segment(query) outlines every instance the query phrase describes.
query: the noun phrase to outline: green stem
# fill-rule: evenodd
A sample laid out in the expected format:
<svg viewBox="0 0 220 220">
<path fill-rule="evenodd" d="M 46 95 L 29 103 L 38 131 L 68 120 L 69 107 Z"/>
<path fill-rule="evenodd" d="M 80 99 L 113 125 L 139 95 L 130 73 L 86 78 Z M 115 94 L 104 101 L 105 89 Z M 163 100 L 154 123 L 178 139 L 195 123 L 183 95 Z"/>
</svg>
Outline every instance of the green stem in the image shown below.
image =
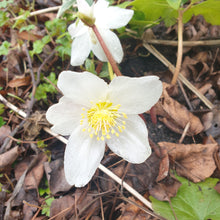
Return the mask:
<svg viewBox="0 0 220 220">
<path fill-rule="evenodd" d="M 114 71 L 117 76 L 122 76 L 122 75 L 116 63 L 116 62 L 113 57 L 104 41 L 97 28 L 95 25 L 95 24 L 91 26 L 90 26 L 93 30 L 100 44 L 103 49 L 106 56 Z"/>
</svg>

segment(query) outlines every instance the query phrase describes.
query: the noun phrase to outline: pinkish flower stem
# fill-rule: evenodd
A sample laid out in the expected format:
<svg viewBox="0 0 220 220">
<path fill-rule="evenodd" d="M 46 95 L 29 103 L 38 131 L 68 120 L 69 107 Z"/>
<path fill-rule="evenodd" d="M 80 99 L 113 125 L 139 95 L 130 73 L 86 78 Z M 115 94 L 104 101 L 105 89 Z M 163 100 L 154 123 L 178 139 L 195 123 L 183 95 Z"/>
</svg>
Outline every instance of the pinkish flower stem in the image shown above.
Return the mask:
<svg viewBox="0 0 220 220">
<path fill-rule="evenodd" d="M 91 25 L 93 26 L 90 26 L 93 30 L 100 44 L 103 49 L 108 60 L 111 65 L 113 70 L 117 76 L 122 76 L 122 75 L 113 57 L 104 41 L 97 28 L 95 25 Z"/>
</svg>

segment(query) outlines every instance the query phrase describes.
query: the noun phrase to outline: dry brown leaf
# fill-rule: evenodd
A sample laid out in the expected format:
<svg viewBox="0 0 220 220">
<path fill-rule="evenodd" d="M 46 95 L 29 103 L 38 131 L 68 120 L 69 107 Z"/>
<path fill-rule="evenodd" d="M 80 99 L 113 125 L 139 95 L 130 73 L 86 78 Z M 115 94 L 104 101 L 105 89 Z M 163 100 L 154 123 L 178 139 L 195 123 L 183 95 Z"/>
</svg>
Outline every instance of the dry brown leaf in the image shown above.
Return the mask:
<svg viewBox="0 0 220 220">
<path fill-rule="evenodd" d="M 149 190 L 150 195 L 151 195 L 158 200 L 163 201 L 170 201 L 170 198 L 176 196 L 176 195 L 181 184 L 177 179 L 169 177 L 168 177 L 162 181 L 161 182 L 156 184 L 154 187 Z"/>
<path fill-rule="evenodd" d="M 31 77 L 29 76 L 23 76 L 21 77 L 17 77 L 11 80 L 8 84 L 9 87 L 14 88 L 23 86 L 27 86 L 30 85 L 31 81 Z"/>
<path fill-rule="evenodd" d="M 9 137 L 7 136 L 10 135 L 11 131 L 11 130 L 10 126 L 6 125 L 2 125 L 4 126 L 0 127 L 0 144 L 1 146 L 4 142 L 5 138 Z M 7 144 L 6 149 L 9 149 L 11 145 L 12 141 L 13 140 L 9 141 L 8 146 Z"/>
<path fill-rule="evenodd" d="M 12 164 L 17 158 L 20 154 L 20 153 L 24 151 L 24 148 L 17 146 L 8 151 L 0 155 L 0 170 L 1 170 Z"/>
<path fill-rule="evenodd" d="M 66 219 L 72 219 L 71 217 L 75 216 L 75 211 L 77 211 L 78 217 L 83 215 L 87 217 L 92 215 L 94 216 L 98 214 L 100 207 L 100 200 L 96 198 L 96 194 L 97 192 L 90 194 L 85 193 L 85 189 L 77 189 L 73 195 L 72 197 L 68 195 L 58 199 L 54 200 L 51 205 L 50 212 L 50 216 L 52 217 L 56 215 L 58 216 L 53 219 L 57 220 Z"/>
<path fill-rule="evenodd" d="M 137 206 L 133 204 L 129 203 L 127 204 L 121 203 L 117 208 L 118 210 L 119 208 L 122 213 L 117 219 L 118 220 L 132 220 L 130 219 L 137 220 L 145 220 L 150 219 L 151 216 L 148 214 L 144 212 Z M 129 197 L 129 201 L 130 200 L 136 203 L 141 206 L 142 206 L 142 203 L 140 201 L 136 200 L 132 197 Z"/>
<path fill-rule="evenodd" d="M 171 143 L 167 142 L 158 142 L 159 146 L 163 148 L 166 148 L 169 155 L 177 164 L 176 169 L 178 175 L 183 176 L 189 179 L 194 182 L 199 182 L 211 176 L 215 169 L 216 169 L 216 165 L 214 159 L 214 152 L 218 149 L 218 145 L 216 144 L 208 144 L 204 145 L 200 144 L 187 144 L 189 145 Z"/>
<path fill-rule="evenodd" d="M 35 188 L 37 189 L 40 182 L 43 176 L 44 170 L 43 163 L 47 161 L 48 159 L 46 155 L 42 153 L 41 157 L 40 155 L 39 158 L 39 159 L 37 163 L 27 175 L 25 178 L 24 187 L 25 190 L 33 189 Z M 15 168 L 15 176 L 17 180 L 20 178 L 20 177 L 28 167 L 32 158 L 30 157 L 25 159 L 19 163 L 17 165 Z"/>
<path fill-rule="evenodd" d="M 44 165 L 44 168 L 46 173 L 49 185 L 50 191 L 54 194 L 59 193 L 57 192 L 62 192 L 70 190 L 73 187 L 69 184 L 68 184 L 65 178 L 64 170 L 63 165 L 63 159 L 58 159 L 48 163 L 50 162 L 46 162 Z"/>
<path fill-rule="evenodd" d="M 220 145 L 220 105 L 218 105 L 214 107 L 211 112 L 206 113 L 202 118 L 204 124 L 205 130 L 207 135 L 211 135 Z"/>
<path fill-rule="evenodd" d="M 161 154 L 161 158 L 162 158 L 160 162 L 159 172 L 156 180 L 158 182 L 162 180 L 167 177 L 169 170 L 169 159 L 167 151 L 165 148 L 163 148 L 160 150 Z"/>
<path fill-rule="evenodd" d="M 41 128 L 42 130 L 43 125 L 47 125 L 47 123 L 48 123 L 46 119 L 45 114 L 38 111 L 36 111 L 28 118 L 24 124 L 24 139 L 29 140 L 33 140 L 39 135 Z"/>
<path fill-rule="evenodd" d="M 39 40 L 43 38 L 43 36 L 32 33 L 29 31 L 30 32 L 26 31 L 22 31 L 21 34 L 19 31 L 17 34 L 18 38 L 24 40 L 31 41 L 35 42 L 33 41 Z"/>
<path fill-rule="evenodd" d="M 165 83 L 163 83 L 163 92 L 162 96 L 160 100 L 155 106 L 157 114 L 162 116 L 166 118 L 166 119 L 162 121 L 171 129 L 175 132 L 182 133 L 187 124 L 190 123 L 189 130 L 188 128 L 187 135 L 192 136 L 197 134 L 203 131 L 203 126 L 201 122 L 198 117 L 197 117 L 187 110 L 187 108 L 176 101 L 170 97 L 166 89 L 169 85 Z"/>
</svg>

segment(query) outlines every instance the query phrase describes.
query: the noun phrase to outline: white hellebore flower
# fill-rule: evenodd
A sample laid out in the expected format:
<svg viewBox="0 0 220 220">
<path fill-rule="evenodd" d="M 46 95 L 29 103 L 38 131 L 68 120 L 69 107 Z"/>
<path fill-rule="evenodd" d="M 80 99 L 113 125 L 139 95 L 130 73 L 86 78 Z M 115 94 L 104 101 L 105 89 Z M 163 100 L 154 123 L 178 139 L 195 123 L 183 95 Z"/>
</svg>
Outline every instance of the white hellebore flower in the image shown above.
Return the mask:
<svg viewBox="0 0 220 220">
<path fill-rule="evenodd" d="M 65 151 L 64 162 L 64 170 L 67 182 L 77 187 L 81 187 L 87 184 L 93 176 L 103 157 L 106 144 L 115 153 L 131 163 L 142 163 L 150 156 L 151 150 L 148 140 L 148 133 L 147 128 L 143 120 L 138 115 L 150 109 L 158 100 L 162 92 L 162 82 L 155 76 L 148 76 L 137 78 L 132 78 L 124 76 L 115 77 L 109 85 L 103 80 L 89 72 L 80 73 L 69 71 L 64 71 L 59 75 L 58 82 L 58 88 L 62 91 L 64 96 L 60 99 L 58 103 L 50 107 L 46 114 L 47 120 L 53 125 L 52 130 L 62 135 L 70 135 Z"/>
<path fill-rule="evenodd" d="M 81 15 L 84 16 L 94 22 L 98 29 L 103 39 L 111 53 L 116 62 L 121 63 L 123 56 L 123 52 L 122 47 L 118 38 L 116 34 L 109 29 L 116 29 L 125 26 L 133 16 L 133 10 L 125 9 L 120 8 L 116 6 L 112 6 L 108 7 L 109 3 L 104 0 L 99 0 L 90 7 L 85 0 L 77 0 L 78 10 Z M 104 62 L 108 61 L 103 50 L 94 33 L 91 27 L 84 24 L 81 20 L 78 21 L 69 26 L 68 30 L 73 40 L 71 52 L 71 65 L 76 66 L 83 64 L 86 59 L 89 55 L 90 51 L 92 51 L 96 57 L 100 60 Z"/>
</svg>

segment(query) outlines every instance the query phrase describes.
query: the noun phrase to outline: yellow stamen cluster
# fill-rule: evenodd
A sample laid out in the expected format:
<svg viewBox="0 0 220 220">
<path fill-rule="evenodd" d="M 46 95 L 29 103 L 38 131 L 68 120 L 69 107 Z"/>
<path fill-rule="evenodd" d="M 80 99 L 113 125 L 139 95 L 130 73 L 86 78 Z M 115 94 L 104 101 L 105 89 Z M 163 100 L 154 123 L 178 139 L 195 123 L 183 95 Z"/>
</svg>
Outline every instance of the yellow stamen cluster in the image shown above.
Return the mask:
<svg viewBox="0 0 220 220">
<path fill-rule="evenodd" d="M 112 102 L 106 101 L 100 101 L 100 102 L 93 104 L 91 108 L 87 110 L 87 114 L 83 113 L 81 114 L 82 118 L 80 122 L 82 126 L 83 125 L 86 118 L 88 124 L 86 128 L 83 128 L 83 131 L 88 131 L 91 138 L 93 138 L 94 135 L 97 136 L 97 140 L 101 140 L 110 139 L 112 134 L 113 135 L 119 136 L 119 133 L 124 131 L 126 122 L 120 118 L 127 118 L 127 114 L 118 111 L 121 105 L 117 105 L 113 106 Z M 83 108 L 83 112 L 87 109 Z"/>
</svg>

